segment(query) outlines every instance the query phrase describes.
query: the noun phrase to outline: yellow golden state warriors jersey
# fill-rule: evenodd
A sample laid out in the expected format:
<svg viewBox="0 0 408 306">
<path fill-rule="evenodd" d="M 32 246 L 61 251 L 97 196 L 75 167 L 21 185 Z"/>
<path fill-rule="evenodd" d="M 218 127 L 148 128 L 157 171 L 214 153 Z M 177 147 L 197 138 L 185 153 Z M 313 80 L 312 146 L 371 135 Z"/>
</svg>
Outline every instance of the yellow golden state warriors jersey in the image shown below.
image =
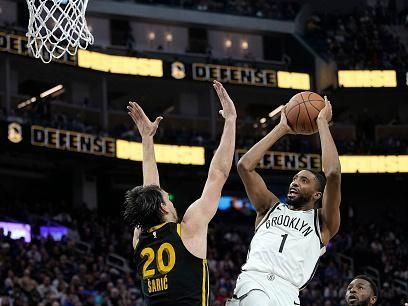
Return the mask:
<svg viewBox="0 0 408 306">
<path fill-rule="evenodd" d="M 141 233 L 135 251 L 138 275 L 141 281 L 142 291 L 145 298 L 146 305 L 151 306 L 208 306 L 208 293 L 209 289 L 208 268 L 206 259 L 201 259 L 193 255 L 187 250 L 182 241 L 180 236 L 181 230 L 180 224 L 172 223 L 165 223 Z"/>
</svg>

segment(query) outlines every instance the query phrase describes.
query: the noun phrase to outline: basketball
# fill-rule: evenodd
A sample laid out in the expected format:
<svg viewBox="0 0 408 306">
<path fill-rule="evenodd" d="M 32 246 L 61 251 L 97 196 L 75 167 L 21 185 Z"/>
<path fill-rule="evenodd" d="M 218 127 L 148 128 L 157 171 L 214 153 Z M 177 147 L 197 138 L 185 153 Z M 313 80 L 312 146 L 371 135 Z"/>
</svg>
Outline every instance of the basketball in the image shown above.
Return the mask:
<svg viewBox="0 0 408 306">
<path fill-rule="evenodd" d="M 318 131 L 316 120 L 320 111 L 324 108 L 325 104 L 324 99 L 320 95 L 313 92 L 305 91 L 293 96 L 290 100 L 286 105 L 286 115 L 288 124 L 296 134 L 312 135 Z"/>
</svg>

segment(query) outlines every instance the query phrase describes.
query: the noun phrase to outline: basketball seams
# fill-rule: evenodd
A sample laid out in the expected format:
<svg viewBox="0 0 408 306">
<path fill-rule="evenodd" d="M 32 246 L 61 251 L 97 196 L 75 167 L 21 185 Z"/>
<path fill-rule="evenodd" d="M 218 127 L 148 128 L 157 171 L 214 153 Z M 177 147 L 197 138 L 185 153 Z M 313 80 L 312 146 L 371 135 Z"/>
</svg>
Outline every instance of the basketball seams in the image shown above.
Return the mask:
<svg viewBox="0 0 408 306">
<path fill-rule="evenodd" d="M 286 115 L 289 115 L 289 112 L 293 110 L 294 108 L 302 103 L 301 101 L 300 103 L 296 100 L 292 100 L 296 102 L 296 105 L 293 106 L 293 107 L 286 111 Z"/>
<path fill-rule="evenodd" d="M 315 106 L 312 102 L 316 102 L 321 101 L 323 100 L 312 100 L 308 102 L 310 102 L 310 106 L 311 104 L 313 108 L 314 107 L 319 113 L 320 111 L 320 109 Z"/>
<path fill-rule="evenodd" d="M 310 98 L 313 93 L 314 92 L 309 92 L 309 94 L 307 98 L 308 101 L 310 101 Z"/>
<path fill-rule="evenodd" d="M 308 116 L 310 125 L 313 133 L 314 131 L 315 133 L 315 128 L 313 124 L 313 121 L 310 116 L 308 108 L 306 105 L 306 103 L 304 104 L 305 106 L 306 112 Z"/>
<path fill-rule="evenodd" d="M 298 106 L 298 112 L 295 127 L 296 125 L 295 133 L 298 129 L 298 124 L 300 113 L 300 106 L 301 104 L 296 105 Z"/>
<path fill-rule="evenodd" d="M 305 104 L 307 102 L 316 102 L 323 101 L 322 99 L 318 99 L 316 100 L 312 100 L 304 101 L 300 102 L 296 100 L 292 100 L 291 102 L 296 102 L 296 104 L 292 107 L 286 111 L 286 115 L 288 115 L 290 111 L 292 111 L 297 106 L 301 104 Z M 317 108 L 312 104 L 312 106 L 316 108 L 316 110 L 321 111 Z M 303 96 L 302 99 L 303 101 Z"/>
<path fill-rule="evenodd" d="M 307 109 L 306 104 L 306 102 L 304 98 L 303 99 L 303 94 L 300 94 L 300 96 L 302 99 L 302 103 L 300 104 L 299 105 L 299 112 L 297 120 L 297 123 L 299 122 L 300 110 L 301 107 L 300 106 L 303 105 L 303 107 Z M 296 125 L 296 130 L 297 128 L 297 124 Z"/>
<path fill-rule="evenodd" d="M 305 109 L 307 114 L 309 116 L 309 120 L 311 118 L 310 117 L 308 113 L 306 103 L 308 101 L 305 101 L 302 93 L 300 95 L 301 97 L 303 102 L 301 103 Z M 308 98 L 309 100 L 310 95 L 314 93 L 310 92 Z M 300 114 L 300 106 L 299 108 L 299 116 Z M 301 115 L 304 117 L 304 114 Z M 306 129 L 306 126 L 303 127 Z M 310 127 L 313 129 L 313 126 Z M 299 121 L 299 117 L 298 115 L 298 119 Z M 310 120 L 308 121 L 310 122 Z M 304 122 L 304 119 L 303 120 Z"/>
<path fill-rule="evenodd" d="M 313 121 L 310 116 L 308 108 L 305 102 L 305 106 L 306 112 L 308 116 L 310 125 L 312 132 L 315 132 L 315 128 L 313 122 Z M 307 99 L 310 105 L 312 105 L 314 107 L 310 102 L 311 101 L 310 97 L 315 93 L 311 92 L 310 92 L 308 96 L 308 99 Z"/>
<path fill-rule="evenodd" d="M 303 93 L 300 93 L 300 97 L 301 97 L 303 104 L 305 101 L 303 97 Z"/>
<path fill-rule="evenodd" d="M 324 100 L 322 99 L 318 99 L 314 100 L 307 100 L 310 102 L 316 102 L 323 101 L 324 103 Z"/>
</svg>

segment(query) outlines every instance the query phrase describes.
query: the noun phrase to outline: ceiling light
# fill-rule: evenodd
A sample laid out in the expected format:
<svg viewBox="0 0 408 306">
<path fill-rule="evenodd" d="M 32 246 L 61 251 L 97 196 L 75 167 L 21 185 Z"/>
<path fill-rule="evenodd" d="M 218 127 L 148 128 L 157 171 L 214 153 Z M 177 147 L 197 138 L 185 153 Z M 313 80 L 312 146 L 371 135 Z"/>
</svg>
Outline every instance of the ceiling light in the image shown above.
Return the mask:
<svg viewBox="0 0 408 306">
<path fill-rule="evenodd" d="M 63 85 L 59 84 L 61 85 L 58 85 L 40 94 L 40 98 L 44 98 L 59 91 L 63 89 Z"/>
</svg>

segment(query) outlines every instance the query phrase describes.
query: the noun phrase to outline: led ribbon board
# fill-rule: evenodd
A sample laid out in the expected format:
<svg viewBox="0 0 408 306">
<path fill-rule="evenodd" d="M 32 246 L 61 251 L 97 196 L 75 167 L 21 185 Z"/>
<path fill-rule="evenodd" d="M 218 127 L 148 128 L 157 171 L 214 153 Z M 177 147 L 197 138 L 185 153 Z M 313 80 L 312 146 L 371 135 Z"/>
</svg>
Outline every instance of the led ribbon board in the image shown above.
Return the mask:
<svg viewBox="0 0 408 306">
<path fill-rule="evenodd" d="M 258 86 L 281 88 L 289 88 L 303 90 L 310 90 L 310 76 L 306 73 L 291 72 L 266 69 L 258 69 L 247 67 L 230 66 L 199 63 L 195 63 L 191 65 L 192 73 L 192 80 L 207 81 L 217 80 L 224 83 Z M 185 69 L 178 61 L 176 67 L 173 67 L 173 77 L 176 78 L 174 75 L 176 71 L 181 71 L 181 68 Z M 178 79 L 178 74 L 176 74 Z"/>
<path fill-rule="evenodd" d="M 41 146 L 53 149 L 72 151 L 80 153 L 85 153 L 110 157 L 115 157 L 115 140 L 111 138 L 71 131 L 61 130 L 47 127 L 37 126 L 31 126 L 31 144 L 37 146 Z"/>
<path fill-rule="evenodd" d="M 257 168 L 263 169 L 280 170 L 284 170 L 288 171 L 293 170 L 311 169 L 317 171 L 321 171 L 321 156 L 318 154 L 303 154 L 287 152 L 268 151 L 263 157 L 259 163 L 258 162 Z M 248 150 L 238 149 L 235 153 L 235 161 L 237 162 Z"/>
<path fill-rule="evenodd" d="M 16 137 L 9 137 L 7 125 L 0 127 L 0 134 L 2 141 L 7 141 L 15 146 L 28 142 L 35 146 L 108 157 L 136 161 L 142 161 L 142 143 L 94 135 L 39 126 L 31 126 L 31 140 L 27 137 L 23 138 L 19 136 L 19 142 L 15 141 Z M 343 173 L 408 173 L 408 155 L 344 155 L 339 157 Z M 306 154 L 286 152 L 268 151 L 257 165 L 258 168 L 275 170 L 298 171 L 304 169 L 321 170 L 321 154 Z M 205 165 L 205 148 L 200 146 L 187 146 L 156 144 L 155 148 L 157 163 L 192 165 Z M 235 154 L 236 163 L 248 151 L 244 149 L 236 149 Z M 13 122 L 8 125 L 18 124 Z"/>
<path fill-rule="evenodd" d="M 342 173 L 408 173 L 408 155 L 389 155 L 387 156 L 340 156 L 341 168 Z"/>
<path fill-rule="evenodd" d="M 159 144 L 155 144 L 155 153 L 156 161 L 160 163 L 180 164 L 189 165 L 205 165 L 205 151 L 204 147 L 192 146 L 163 145 Z M 116 157 L 122 159 L 127 159 L 135 161 L 143 161 L 142 149 L 142 145 L 141 143 L 122 140 L 117 140 L 116 143 L 117 152 Z"/>
<path fill-rule="evenodd" d="M 31 144 L 35 146 L 44 147 L 52 149 L 62 150 L 80 153 L 85 153 L 94 155 L 139 161 L 143 161 L 142 150 L 142 143 L 123 140 L 72 131 L 61 130 L 47 127 L 37 126 L 31 126 Z M 205 148 L 197 146 L 186 146 L 155 144 L 155 151 L 156 159 L 158 163 L 178 164 L 189 165 L 205 165 Z"/>
<path fill-rule="evenodd" d="M 163 61 L 158 59 L 152 59 L 123 56 L 113 55 L 90 51 L 84 50 L 78 50 L 78 67 L 87 68 L 105 72 L 123 74 L 156 77 L 163 77 Z"/>
<path fill-rule="evenodd" d="M 397 87 L 397 75 L 395 70 L 338 70 L 338 79 L 339 85 L 346 88 L 377 87 Z"/>
<path fill-rule="evenodd" d="M 0 32 L 0 51 L 1 51 L 24 56 L 32 56 L 29 52 L 27 47 L 28 39 L 26 36 L 13 34 L 4 32 Z M 55 62 L 67 64 L 72 65 L 76 65 L 76 55 L 70 55 L 69 53 L 65 53 L 62 57 L 58 59 L 54 59 Z"/>
<path fill-rule="evenodd" d="M 61 63 L 108 73 L 112 73 L 159 78 L 166 77 L 180 80 L 187 77 L 194 80 L 201 81 L 211 81 L 216 79 L 222 82 L 234 84 L 305 90 L 311 90 L 311 82 L 309 73 L 281 71 L 271 69 L 220 65 L 201 63 L 186 64 L 179 61 L 171 63 L 159 59 L 141 58 L 117 55 L 85 50 L 78 50 L 78 55 L 70 55 L 67 53 L 59 59 L 52 60 Z M 31 56 L 27 48 L 27 38 L 22 35 L 18 35 L 4 32 L 0 32 L 0 51 L 26 56 Z M 165 73 L 164 64 L 171 66 L 170 71 Z"/>
</svg>

